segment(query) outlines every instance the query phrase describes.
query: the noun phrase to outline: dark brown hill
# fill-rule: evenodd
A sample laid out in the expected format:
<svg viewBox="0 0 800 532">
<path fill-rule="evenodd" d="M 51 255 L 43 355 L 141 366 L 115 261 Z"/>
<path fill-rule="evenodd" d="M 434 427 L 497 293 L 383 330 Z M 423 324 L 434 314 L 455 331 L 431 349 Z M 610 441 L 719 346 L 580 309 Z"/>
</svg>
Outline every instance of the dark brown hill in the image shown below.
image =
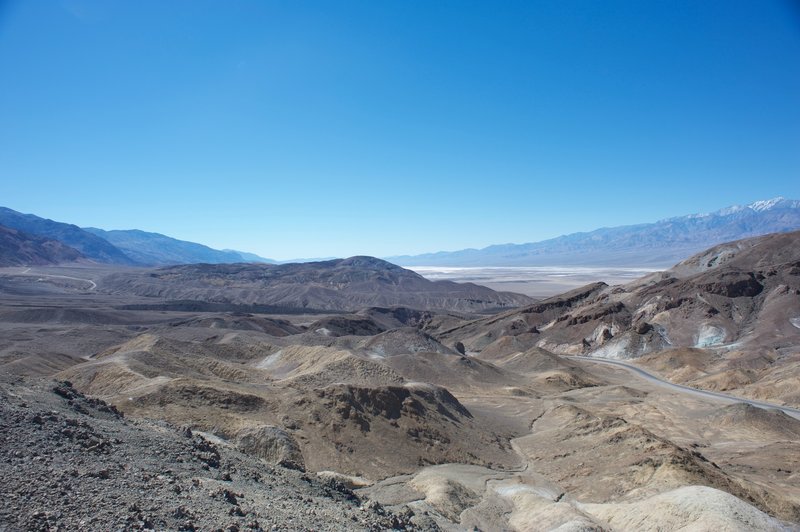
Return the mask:
<svg viewBox="0 0 800 532">
<path fill-rule="evenodd" d="M 25 214 L 0 206 L 0 224 L 8 227 L 44 238 L 54 239 L 79 251 L 86 257 L 97 262 L 110 264 L 131 265 L 136 263 L 120 250 L 104 239 L 86 231 L 74 225 L 42 218 L 32 214 Z"/>
<path fill-rule="evenodd" d="M 84 257 L 80 252 L 56 240 L 34 235 L 0 225 L 0 267 L 15 266 L 49 265 L 75 261 Z"/>
<path fill-rule="evenodd" d="M 373 257 L 353 257 L 346 259 L 307 263 L 275 265 L 265 264 L 204 264 L 184 265 L 144 271 L 136 271 L 112 274 L 99 282 L 99 289 L 116 294 L 131 294 L 152 297 L 250 305 L 274 305 L 291 308 L 354 311 L 367 307 L 385 307 L 402 306 L 430 310 L 451 310 L 474 312 L 516 307 L 530 303 L 531 299 L 523 295 L 495 291 L 478 285 L 445 281 L 430 281 L 411 271 Z"/>
<path fill-rule="evenodd" d="M 781 399 L 797 405 L 800 400 L 797 383 L 797 347 L 800 343 L 800 231 L 766 236 L 719 245 L 686 260 L 667 271 L 650 275 L 627 285 L 612 287 L 596 284 L 491 317 L 467 322 L 430 332 L 447 345 L 459 338 L 469 352 L 503 353 L 537 347 L 561 354 L 582 355 L 628 359 L 650 355 L 641 361 L 677 381 L 715 390 L 739 390 L 753 397 Z M 692 349 L 692 369 L 665 367 L 659 363 L 661 351 L 673 353 L 675 349 Z"/>
<path fill-rule="evenodd" d="M 506 336 L 525 337 L 529 343 L 561 353 L 584 354 L 631 358 L 666 347 L 711 347 L 753 341 L 760 345 L 771 340 L 777 348 L 787 343 L 778 340 L 800 333 L 797 323 L 800 309 L 800 232 L 764 236 L 717 246 L 682 262 L 666 272 L 653 274 L 623 286 L 611 287 L 599 283 L 495 316 L 465 323 L 438 333 L 442 337 L 467 337 L 467 347 L 479 352 L 498 339 Z"/>
</svg>

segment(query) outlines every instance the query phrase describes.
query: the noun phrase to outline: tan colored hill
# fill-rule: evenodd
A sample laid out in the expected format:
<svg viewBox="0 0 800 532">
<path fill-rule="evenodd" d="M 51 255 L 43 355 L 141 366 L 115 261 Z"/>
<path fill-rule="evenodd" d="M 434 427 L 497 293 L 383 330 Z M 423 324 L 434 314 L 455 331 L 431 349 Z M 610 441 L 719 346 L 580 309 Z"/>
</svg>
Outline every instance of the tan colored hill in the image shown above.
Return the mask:
<svg viewBox="0 0 800 532">
<path fill-rule="evenodd" d="M 266 426 L 277 427 L 284 439 L 296 445 L 305 467 L 315 470 L 331 470 L 373 478 L 412 471 L 421 464 L 455 461 L 516 464 L 518 460 L 489 423 L 481 423 L 445 388 L 407 378 L 421 373 L 410 370 L 417 364 L 406 362 L 395 367 L 377 362 L 375 357 L 329 347 L 296 345 L 281 347 L 251 341 L 249 351 L 225 342 L 184 342 L 147 333 L 98 355 L 94 360 L 63 371 L 60 376 L 90 393 L 108 398 L 129 414 L 161 417 L 179 425 L 187 423 L 235 441 L 241 432 Z"/>
</svg>

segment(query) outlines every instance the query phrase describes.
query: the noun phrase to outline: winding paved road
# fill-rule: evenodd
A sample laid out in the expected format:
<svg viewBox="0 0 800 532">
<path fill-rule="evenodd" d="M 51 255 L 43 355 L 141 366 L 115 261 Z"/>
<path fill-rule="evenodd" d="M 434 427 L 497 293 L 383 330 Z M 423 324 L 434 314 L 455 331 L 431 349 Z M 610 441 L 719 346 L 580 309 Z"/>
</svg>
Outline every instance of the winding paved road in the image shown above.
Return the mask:
<svg viewBox="0 0 800 532">
<path fill-rule="evenodd" d="M 88 290 L 93 290 L 98 286 L 95 282 L 89 279 L 66 276 L 57 275 L 39 274 L 41 276 L 45 277 L 60 278 L 74 280 L 81 281 L 89 283 Z"/>
<path fill-rule="evenodd" d="M 622 367 L 627 370 L 646 380 L 659 385 L 673 389 L 680 392 L 702 397 L 720 400 L 730 403 L 745 403 L 759 408 L 768 409 L 777 409 L 794 418 L 800 420 L 800 409 L 793 408 L 779 405 L 726 394 L 717 392 L 703 390 L 679 384 L 672 383 L 654 375 L 636 366 L 621 361 L 595 357 L 571 356 L 562 356 L 565 358 L 576 361 L 597 363 Z"/>
<path fill-rule="evenodd" d="M 95 282 L 89 279 L 60 275 L 46 274 L 38 272 L 31 272 L 31 268 L 29 267 L 23 271 L 18 274 L 21 275 L 28 275 L 42 277 L 61 278 L 65 279 L 81 281 L 89 283 L 88 291 L 94 290 L 98 286 Z"/>
</svg>

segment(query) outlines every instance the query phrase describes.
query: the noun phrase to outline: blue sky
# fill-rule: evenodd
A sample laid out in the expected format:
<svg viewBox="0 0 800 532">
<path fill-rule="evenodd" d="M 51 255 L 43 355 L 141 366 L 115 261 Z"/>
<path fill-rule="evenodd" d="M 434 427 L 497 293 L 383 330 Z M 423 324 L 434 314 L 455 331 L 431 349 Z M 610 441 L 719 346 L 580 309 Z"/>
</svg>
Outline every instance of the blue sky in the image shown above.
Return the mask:
<svg viewBox="0 0 800 532">
<path fill-rule="evenodd" d="M 140 228 L 214 246 L 240 249 L 275 258 L 405 254 L 539 240 L 570 232 L 649 221 L 777 196 L 800 197 L 800 6 L 790 1 L 527 1 L 523 2 L 415 1 L 105 1 L 71 0 L 0 2 L 0 205 L 62 221 L 108 229 Z"/>
</svg>

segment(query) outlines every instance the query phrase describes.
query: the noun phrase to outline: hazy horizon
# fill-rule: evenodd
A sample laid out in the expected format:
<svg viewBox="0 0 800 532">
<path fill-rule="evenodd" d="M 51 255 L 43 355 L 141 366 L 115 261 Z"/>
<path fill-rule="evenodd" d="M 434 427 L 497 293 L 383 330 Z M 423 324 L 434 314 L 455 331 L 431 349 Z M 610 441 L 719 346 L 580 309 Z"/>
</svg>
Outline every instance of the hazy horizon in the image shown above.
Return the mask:
<svg viewBox="0 0 800 532">
<path fill-rule="evenodd" d="M 0 5 L 0 175 L 6 185 L 1 205 L 83 227 L 145 230 L 222 249 L 236 249 L 275 259 L 363 255 L 383 257 L 538 241 L 599 228 L 642 223 L 780 196 L 800 198 L 800 13 L 792 2 L 566 3 L 426 3 L 114 2 L 67 0 L 59 3 L 10 1 Z"/>
</svg>

